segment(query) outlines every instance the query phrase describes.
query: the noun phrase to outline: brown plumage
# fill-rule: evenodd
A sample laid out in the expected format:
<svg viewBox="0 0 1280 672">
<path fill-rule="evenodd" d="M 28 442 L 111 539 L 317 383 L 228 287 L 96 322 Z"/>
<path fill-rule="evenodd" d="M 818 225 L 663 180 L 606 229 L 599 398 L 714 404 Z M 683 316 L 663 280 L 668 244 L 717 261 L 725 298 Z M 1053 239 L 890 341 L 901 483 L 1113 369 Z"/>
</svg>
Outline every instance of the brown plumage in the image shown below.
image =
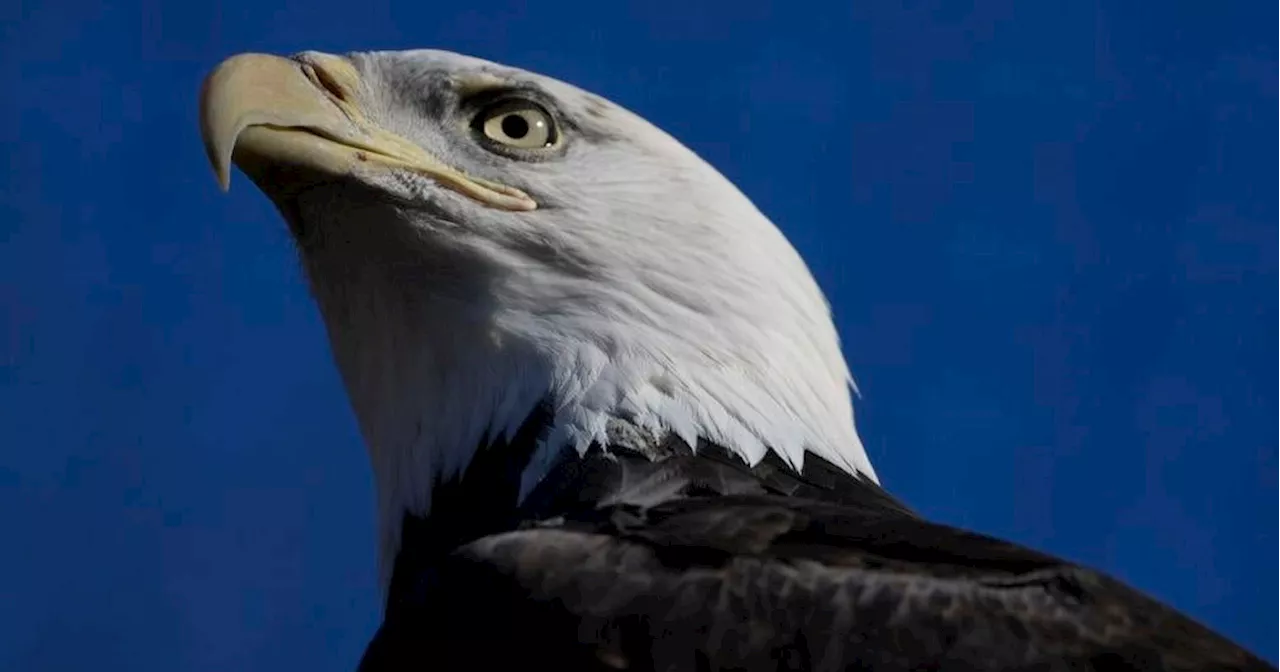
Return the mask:
<svg viewBox="0 0 1280 672">
<path fill-rule="evenodd" d="M 753 469 L 717 446 L 702 444 L 696 454 L 677 438 L 654 447 L 594 449 L 581 459 L 572 450 L 522 507 L 515 507 L 516 482 L 501 458 L 526 454 L 539 420 L 535 417 L 510 443 L 490 447 L 452 490 L 443 489 L 437 511 L 428 520 L 409 519 L 385 623 L 366 654 L 361 670 L 507 669 L 530 666 L 561 670 L 1061 670 L 1270 670 L 1266 663 L 1179 613 L 1103 574 L 1000 540 L 924 521 L 871 481 L 851 476 L 812 456 L 801 476 L 773 457 Z M 489 503 L 488 514 L 475 515 L 481 501 Z"/>
</svg>

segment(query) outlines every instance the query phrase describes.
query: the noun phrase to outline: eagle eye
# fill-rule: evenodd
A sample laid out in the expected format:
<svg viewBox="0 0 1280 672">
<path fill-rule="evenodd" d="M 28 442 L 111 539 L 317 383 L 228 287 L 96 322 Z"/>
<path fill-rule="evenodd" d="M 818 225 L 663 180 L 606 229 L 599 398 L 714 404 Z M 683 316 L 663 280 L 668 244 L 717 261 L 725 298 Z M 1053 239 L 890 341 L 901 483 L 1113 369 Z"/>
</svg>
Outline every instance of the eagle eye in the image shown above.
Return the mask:
<svg viewBox="0 0 1280 672">
<path fill-rule="evenodd" d="M 492 149 L 524 152 L 555 147 L 559 141 L 559 133 L 554 119 L 546 109 L 531 100 L 523 99 L 508 99 L 486 106 L 474 119 L 472 126 L 485 141 L 485 145 Z"/>
</svg>

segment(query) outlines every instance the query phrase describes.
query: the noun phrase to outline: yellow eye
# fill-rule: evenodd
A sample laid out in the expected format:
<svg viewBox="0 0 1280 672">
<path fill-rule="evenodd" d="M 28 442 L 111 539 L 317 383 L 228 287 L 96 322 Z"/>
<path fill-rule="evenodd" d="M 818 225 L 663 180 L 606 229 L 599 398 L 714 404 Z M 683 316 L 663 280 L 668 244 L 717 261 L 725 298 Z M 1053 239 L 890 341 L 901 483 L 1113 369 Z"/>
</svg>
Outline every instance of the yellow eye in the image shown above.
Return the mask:
<svg viewBox="0 0 1280 672">
<path fill-rule="evenodd" d="M 477 120 L 480 129 L 486 137 L 493 141 L 509 147 L 520 149 L 537 149 L 555 146 L 557 139 L 557 131 L 552 117 L 540 106 L 528 100 L 516 100 L 500 103 L 483 111 Z"/>
</svg>

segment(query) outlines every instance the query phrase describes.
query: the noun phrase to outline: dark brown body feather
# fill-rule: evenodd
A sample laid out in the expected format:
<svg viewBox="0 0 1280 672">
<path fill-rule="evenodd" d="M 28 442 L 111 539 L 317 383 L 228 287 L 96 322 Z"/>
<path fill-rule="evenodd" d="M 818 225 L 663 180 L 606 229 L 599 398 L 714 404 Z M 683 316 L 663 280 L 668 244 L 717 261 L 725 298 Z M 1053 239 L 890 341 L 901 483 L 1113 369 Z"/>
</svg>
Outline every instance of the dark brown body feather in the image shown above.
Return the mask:
<svg viewBox="0 0 1280 672">
<path fill-rule="evenodd" d="M 405 520 L 405 547 L 398 559 L 385 621 L 365 655 L 361 670 L 491 670 L 506 669 L 678 671 L 756 670 L 1271 670 L 1268 664 L 1184 616 L 1104 575 L 1012 544 L 922 520 L 871 481 L 849 476 L 812 455 L 799 475 L 771 456 L 753 469 L 714 445 L 701 444 L 696 454 L 677 439 L 658 445 L 569 453 L 518 510 L 515 501 L 520 470 L 542 423 L 535 417 L 511 442 L 484 450 L 461 481 L 439 489 L 431 518 Z"/>
</svg>

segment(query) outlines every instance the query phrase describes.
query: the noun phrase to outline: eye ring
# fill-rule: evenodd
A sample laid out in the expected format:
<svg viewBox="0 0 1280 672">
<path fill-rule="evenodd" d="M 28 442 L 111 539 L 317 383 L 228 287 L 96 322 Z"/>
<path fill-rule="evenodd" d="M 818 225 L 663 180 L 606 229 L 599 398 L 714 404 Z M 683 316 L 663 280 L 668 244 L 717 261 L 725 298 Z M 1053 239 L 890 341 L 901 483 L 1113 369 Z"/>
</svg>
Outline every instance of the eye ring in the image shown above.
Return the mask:
<svg viewBox="0 0 1280 672">
<path fill-rule="evenodd" d="M 502 153 L 520 156 L 539 153 L 558 147 L 562 138 L 554 117 L 541 105 L 525 98 L 509 98 L 486 106 L 473 118 L 471 125 L 477 136 L 487 148 Z"/>
</svg>

